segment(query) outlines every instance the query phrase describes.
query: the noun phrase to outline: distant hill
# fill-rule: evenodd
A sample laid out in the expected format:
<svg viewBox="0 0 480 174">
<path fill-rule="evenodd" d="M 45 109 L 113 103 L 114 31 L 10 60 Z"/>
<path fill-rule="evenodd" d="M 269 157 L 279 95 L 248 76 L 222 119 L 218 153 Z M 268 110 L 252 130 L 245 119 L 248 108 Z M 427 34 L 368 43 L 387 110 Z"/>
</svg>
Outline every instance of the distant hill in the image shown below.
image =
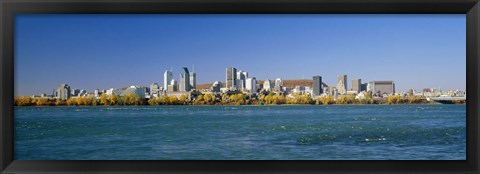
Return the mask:
<svg viewBox="0 0 480 174">
<path fill-rule="evenodd" d="M 300 80 L 283 80 L 283 83 L 285 87 L 289 88 L 293 88 L 296 86 L 307 86 L 312 87 L 312 80 L 302 79 L 298 79 Z M 209 84 L 197 84 L 197 89 L 207 89 L 211 88 L 211 87 L 213 83 Z M 264 82 L 264 80 L 258 80 L 257 83 L 259 83 L 263 84 Z M 271 84 L 274 84 L 274 80 L 269 80 L 273 83 Z M 221 82 L 223 86 L 224 83 L 225 82 Z"/>
</svg>

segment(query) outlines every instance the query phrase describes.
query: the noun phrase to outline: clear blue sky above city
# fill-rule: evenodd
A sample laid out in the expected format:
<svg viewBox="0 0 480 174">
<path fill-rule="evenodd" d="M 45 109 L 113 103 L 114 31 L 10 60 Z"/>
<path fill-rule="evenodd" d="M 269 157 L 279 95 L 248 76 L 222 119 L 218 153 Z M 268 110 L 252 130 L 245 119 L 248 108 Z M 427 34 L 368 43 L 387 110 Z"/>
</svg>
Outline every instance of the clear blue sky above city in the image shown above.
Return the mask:
<svg viewBox="0 0 480 174">
<path fill-rule="evenodd" d="M 174 79 L 178 80 L 181 67 L 186 66 L 191 71 L 194 64 L 197 75 L 197 84 L 212 83 L 216 81 L 225 81 L 225 67 L 232 66 L 248 72 L 259 80 L 280 78 L 285 79 L 310 79 L 315 75 L 320 75 L 328 85 L 336 85 L 337 74 L 348 74 L 349 89 L 353 78 L 361 78 L 363 83 L 374 80 L 393 80 L 396 84 L 396 91 L 406 91 L 411 88 L 419 90 L 426 88 L 456 89 L 465 90 L 466 82 L 466 17 L 460 15 L 17 15 L 15 21 L 15 96 L 50 93 L 62 83 L 68 83 L 72 88 L 88 90 L 115 88 L 133 85 L 148 86 L 155 82 L 163 86 L 163 74 L 166 69 L 173 68 Z"/>
</svg>

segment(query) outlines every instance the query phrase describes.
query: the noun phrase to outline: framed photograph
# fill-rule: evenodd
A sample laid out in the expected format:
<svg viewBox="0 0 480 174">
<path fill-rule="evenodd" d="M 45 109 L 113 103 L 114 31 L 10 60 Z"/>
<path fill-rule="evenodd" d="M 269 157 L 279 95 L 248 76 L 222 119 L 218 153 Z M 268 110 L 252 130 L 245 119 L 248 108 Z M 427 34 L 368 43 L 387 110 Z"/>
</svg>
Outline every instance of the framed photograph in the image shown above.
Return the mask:
<svg viewBox="0 0 480 174">
<path fill-rule="evenodd" d="M 479 152 L 478 87 L 480 12 L 478 1 L 317 1 L 251 1 L 179 1 L 1 1 L 1 100 L 0 173 L 254 173 L 261 172 L 284 173 L 409 173 L 478 173 Z"/>
</svg>

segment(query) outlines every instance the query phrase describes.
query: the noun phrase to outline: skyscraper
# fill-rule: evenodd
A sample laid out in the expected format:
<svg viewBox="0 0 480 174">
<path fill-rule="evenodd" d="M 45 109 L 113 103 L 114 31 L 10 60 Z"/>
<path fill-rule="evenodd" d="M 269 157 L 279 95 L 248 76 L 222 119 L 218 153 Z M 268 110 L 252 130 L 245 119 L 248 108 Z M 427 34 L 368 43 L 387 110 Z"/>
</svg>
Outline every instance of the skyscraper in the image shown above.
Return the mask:
<svg viewBox="0 0 480 174">
<path fill-rule="evenodd" d="M 245 76 L 245 72 L 240 70 L 240 71 L 237 72 L 237 77 L 236 75 L 237 81 L 237 88 L 241 90 L 243 90 L 245 87 L 245 81 L 247 77 Z"/>
<path fill-rule="evenodd" d="M 342 74 L 338 76 L 337 85 L 337 89 L 339 94 L 346 94 L 347 88 L 348 90 L 347 86 L 348 88 L 347 81 L 347 75 L 344 75 Z"/>
<path fill-rule="evenodd" d="M 168 87 L 170 82 L 172 81 L 173 77 L 173 75 L 171 71 L 167 70 L 166 70 L 164 74 L 164 90 L 167 91 L 168 91 Z"/>
<path fill-rule="evenodd" d="M 58 98 L 62 100 L 66 100 L 70 98 L 71 91 L 70 90 L 70 86 L 66 84 L 62 84 L 57 88 L 56 93 L 56 98 Z"/>
<path fill-rule="evenodd" d="M 244 79 L 249 78 L 248 73 L 249 72 L 244 71 L 242 72 L 245 77 L 246 78 Z"/>
<path fill-rule="evenodd" d="M 189 92 L 190 90 L 190 81 L 189 83 L 190 75 L 188 69 L 186 67 L 182 67 L 182 70 L 180 74 L 180 78 L 179 91 L 182 92 Z"/>
<path fill-rule="evenodd" d="M 176 92 L 177 90 L 177 81 L 176 83 L 175 79 L 172 79 L 170 83 L 170 85 L 168 85 L 168 92 Z"/>
<path fill-rule="evenodd" d="M 356 91 L 357 93 L 361 91 L 362 87 L 361 79 L 353 79 L 352 82 L 352 91 Z"/>
<path fill-rule="evenodd" d="M 236 86 L 236 81 L 237 77 L 236 79 L 237 72 L 236 68 L 232 67 L 228 67 L 227 69 L 226 67 L 226 86 L 224 87 L 229 88 L 235 88 Z"/>
<path fill-rule="evenodd" d="M 192 72 L 191 74 L 190 72 L 190 79 L 189 80 L 191 89 L 196 89 L 196 73 Z"/>
<path fill-rule="evenodd" d="M 257 90 L 256 86 L 257 84 L 256 78 L 254 77 L 250 78 L 247 78 L 246 81 L 246 89 L 250 92 L 256 92 Z"/>
<path fill-rule="evenodd" d="M 313 92 L 311 92 L 315 95 L 321 95 L 323 93 L 322 84 L 322 77 L 320 76 L 313 76 Z"/>
</svg>

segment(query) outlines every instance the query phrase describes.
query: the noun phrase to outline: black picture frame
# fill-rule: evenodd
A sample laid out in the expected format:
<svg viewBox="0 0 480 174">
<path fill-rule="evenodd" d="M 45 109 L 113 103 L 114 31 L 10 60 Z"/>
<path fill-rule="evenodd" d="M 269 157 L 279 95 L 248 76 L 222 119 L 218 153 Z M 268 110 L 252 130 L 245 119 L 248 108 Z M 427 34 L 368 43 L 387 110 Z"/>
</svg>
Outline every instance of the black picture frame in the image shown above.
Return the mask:
<svg viewBox="0 0 480 174">
<path fill-rule="evenodd" d="M 479 82 L 480 14 L 480 7 L 479 0 L 297 0 L 178 0 L 103 0 L 99 1 L 57 0 L 1 0 L 0 5 L 1 44 L 0 49 L 1 56 L 0 109 L 0 124 L 1 128 L 0 143 L 0 173 L 130 173 L 261 173 L 408 173 L 479 173 L 479 155 L 480 123 L 478 118 L 479 110 L 478 100 L 480 96 L 478 92 L 480 88 Z M 13 160 L 14 154 L 13 140 L 14 128 L 13 106 L 14 96 L 14 15 L 19 14 L 166 14 L 164 13 L 207 14 L 466 14 L 466 32 L 467 60 L 466 71 L 468 100 L 467 104 L 467 160 L 425 161 L 408 160 L 404 161 L 346 161 L 342 160 L 330 161 L 215 161 L 105 161 L 21 161 Z"/>
</svg>

